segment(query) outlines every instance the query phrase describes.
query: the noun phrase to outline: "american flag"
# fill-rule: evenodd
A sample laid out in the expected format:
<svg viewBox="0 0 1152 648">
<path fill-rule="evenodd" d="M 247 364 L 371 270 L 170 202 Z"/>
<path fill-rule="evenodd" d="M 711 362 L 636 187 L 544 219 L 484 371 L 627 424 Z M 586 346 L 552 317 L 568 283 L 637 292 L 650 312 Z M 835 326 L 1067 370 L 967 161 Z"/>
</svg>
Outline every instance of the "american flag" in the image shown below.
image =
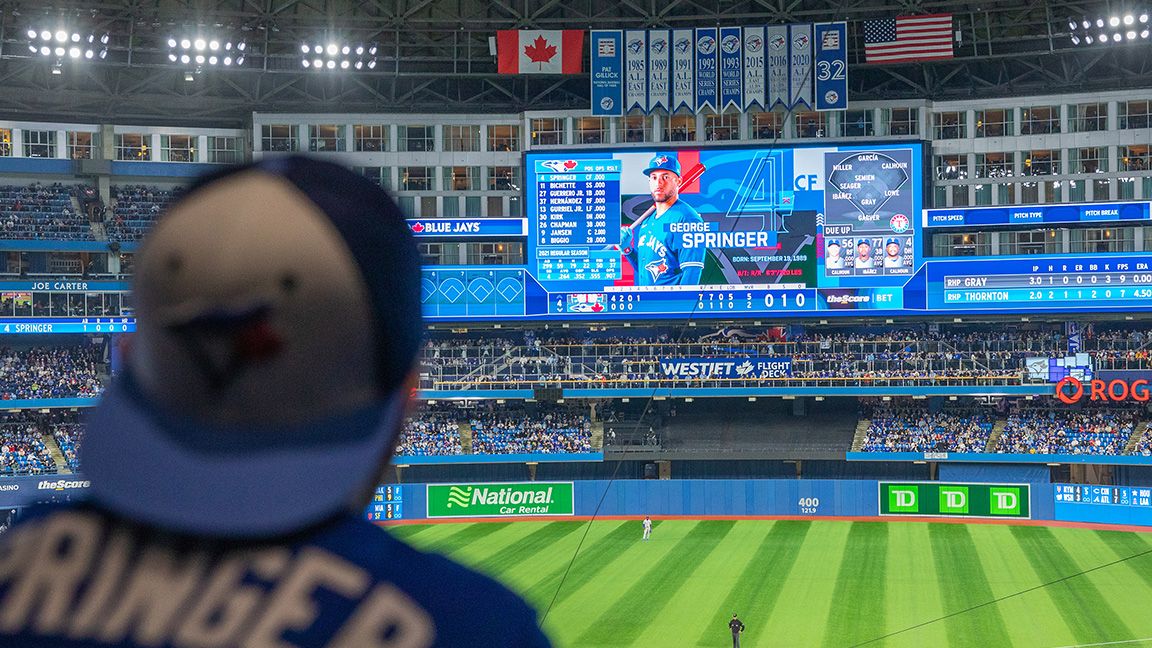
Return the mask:
<svg viewBox="0 0 1152 648">
<path fill-rule="evenodd" d="M 953 58 L 953 18 L 951 14 L 903 16 L 892 19 L 865 21 L 865 57 L 867 63 L 893 63 Z"/>
</svg>

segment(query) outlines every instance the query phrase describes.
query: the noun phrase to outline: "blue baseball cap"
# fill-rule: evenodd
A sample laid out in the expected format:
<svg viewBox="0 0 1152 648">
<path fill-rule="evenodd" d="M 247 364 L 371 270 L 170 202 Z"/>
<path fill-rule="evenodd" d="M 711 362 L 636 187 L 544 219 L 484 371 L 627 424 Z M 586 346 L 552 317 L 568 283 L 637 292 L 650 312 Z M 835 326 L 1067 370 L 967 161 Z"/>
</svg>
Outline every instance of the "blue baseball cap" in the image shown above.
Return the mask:
<svg viewBox="0 0 1152 648">
<path fill-rule="evenodd" d="M 89 419 L 79 457 L 95 503 L 130 519 L 179 532 L 222 537 L 269 537 L 299 530 L 354 507 L 376 482 L 395 441 L 410 394 L 412 371 L 421 342 L 420 257 L 401 210 L 381 188 L 337 164 L 295 156 L 276 158 L 224 171 L 197 183 L 163 215 L 138 252 L 134 290 L 138 332 L 125 344 L 125 369 L 114 377 Z"/>
<path fill-rule="evenodd" d="M 839 239 L 829 239 L 826 243 L 826 247 L 829 247 L 834 245 L 839 247 L 843 247 Z"/>
<path fill-rule="evenodd" d="M 885 246 L 896 244 L 897 245 L 901 245 L 900 241 L 898 239 L 894 238 L 889 238 L 886 242 Z"/>
<path fill-rule="evenodd" d="M 650 161 L 648 166 L 644 171 L 645 176 L 656 170 L 664 170 L 669 171 L 677 175 L 678 177 L 682 175 L 681 168 L 677 158 L 673 155 L 662 153 L 657 153 Z"/>
</svg>

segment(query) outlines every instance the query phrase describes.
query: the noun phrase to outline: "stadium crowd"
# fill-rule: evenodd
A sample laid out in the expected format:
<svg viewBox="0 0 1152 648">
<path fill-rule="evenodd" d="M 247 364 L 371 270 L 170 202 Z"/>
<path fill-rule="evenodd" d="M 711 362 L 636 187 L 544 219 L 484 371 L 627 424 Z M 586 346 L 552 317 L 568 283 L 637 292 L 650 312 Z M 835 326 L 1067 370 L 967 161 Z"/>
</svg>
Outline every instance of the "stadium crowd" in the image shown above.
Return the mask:
<svg viewBox="0 0 1152 648">
<path fill-rule="evenodd" d="M 0 347 L 0 400 L 14 400 L 60 398 L 89 398 L 98 396 L 102 390 L 100 357 L 101 349 L 88 345 L 18 348 Z"/>
<path fill-rule="evenodd" d="M 437 456 L 467 454 L 460 430 L 462 424 L 471 436 L 470 453 L 478 454 L 591 453 L 591 424 L 588 416 L 565 408 L 537 408 L 531 412 L 515 407 L 494 407 L 487 402 L 478 407 L 464 408 L 449 405 L 429 406 L 409 420 L 403 430 L 396 454 L 406 456 Z"/>
<path fill-rule="evenodd" d="M 113 206 L 111 214 L 106 216 L 106 229 L 109 239 L 115 241 L 134 241 L 142 239 L 169 203 L 181 196 L 182 188 L 162 189 L 158 187 L 141 185 L 112 187 Z"/>
<path fill-rule="evenodd" d="M 553 383 L 568 387 L 616 387 L 765 384 L 765 377 L 752 375 L 737 377 L 685 377 L 669 375 L 664 366 L 667 361 L 698 357 L 732 359 L 785 358 L 791 361 L 789 372 L 766 379 L 777 384 L 840 385 L 862 382 L 910 385 L 959 384 L 999 385 L 1024 383 L 1024 358 L 1041 354 L 1055 357 L 1068 353 L 1068 341 L 1062 333 L 1051 331 L 953 331 L 898 329 L 875 331 L 781 329 L 775 327 L 754 332 L 730 327 L 690 337 L 667 331 L 638 332 L 626 337 L 591 329 L 581 336 L 549 331 L 495 332 L 487 337 L 432 338 L 425 352 L 424 362 L 429 371 L 423 387 L 466 388 L 471 385 Z M 1111 344 L 1120 340 L 1096 340 L 1097 344 Z"/>
<path fill-rule="evenodd" d="M 995 451 L 1000 453 L 1094 455 L 1122 455 L 1140 418 L 1140 410 L 1114 405 L 1110 407 L 1085 408 L 1080 410 L 1054 409 L 1040 406 L 1015 408 L 1009 415 L 1003 432 Z"/>
<path fill-rule="evenodd" d="M 416 456 L 443 455 L 457 455 L 462 453 L 458 419 L 449 412 L 424 412 L 418 417 L 411 417 L 404 425 L 396 452 L 397 455 Z"/>
<path fill-rule="evenodd" d="M 71 188 L 58 183 L 49 185 L 34 183 L 29 185 L 19 186 L 8 185 L 0 186 L 0 238 L 16 240 L 58 240 L 62 241 L 93 240 L 93 233 L 87 220 L 73 208 Z"/>
<path fill-rule="evenodd" d="M 470 423 L 473 440 L 473 454 L 591 453 L 591 424 L 587 416 L 556 410 L 536 417 L 525 417 L 512 414 L 491 414 L 472 419 Z"/>
<path fill-rule="evenodd" d="M 60 449 L 68 468 L 74 472 L 78 470 L 77 450 L 82 439 L 84 429 L 76 412 L 53 410 L 46 416 L 45 423 Z"/>
<path fill-rule="evenodd" d="M 57 468 L 43 439 L 36 415 L 27 411 L 4 414 L 0 421 L 0 475 L 31 475 L 57 472 Z"/>
<path fill-rule="evenodd" d="M 992 413 L 972 408 L 965 409 L 951 408 L 930 413 L 927 408 L 908 405 L 893 405 L 883 404 L 861 414 L 870 422 L 860 452 L 985 452 L 995 421 Z"/>
</svg>

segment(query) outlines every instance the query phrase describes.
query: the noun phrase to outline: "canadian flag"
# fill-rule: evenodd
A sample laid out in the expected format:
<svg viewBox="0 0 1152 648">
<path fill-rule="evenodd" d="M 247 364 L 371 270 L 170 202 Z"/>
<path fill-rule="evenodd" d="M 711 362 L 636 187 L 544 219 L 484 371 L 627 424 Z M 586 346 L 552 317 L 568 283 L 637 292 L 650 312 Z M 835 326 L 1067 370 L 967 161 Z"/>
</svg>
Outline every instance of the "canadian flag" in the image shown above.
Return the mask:
<svg viewBox="0 0 1152 648">
<path fill-rule="evenodd" d="M 498 70 L 499 74 L 579 74 L 582 70 L 584 31 L 580 30 L 500 30 L 497 34 L 497 48 Z"/>
</svg>

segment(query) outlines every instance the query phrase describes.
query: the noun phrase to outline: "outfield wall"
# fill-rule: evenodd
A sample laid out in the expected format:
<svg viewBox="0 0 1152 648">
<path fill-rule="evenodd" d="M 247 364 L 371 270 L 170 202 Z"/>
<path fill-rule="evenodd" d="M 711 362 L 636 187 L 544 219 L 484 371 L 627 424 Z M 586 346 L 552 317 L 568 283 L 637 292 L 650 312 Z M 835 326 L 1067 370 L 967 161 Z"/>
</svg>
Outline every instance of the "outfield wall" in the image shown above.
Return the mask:
<svg viewBox="0 0 1152 648">
<path fill-rule="evenodd" d="M 606 516 L 665 517 L 737 516 L 764 517 L 801 516 L 826 517 L 878 517 L 880 513 L 880 482 L 875 480 L 708 480 L 590 480 L 558 483 L 573 484 L 572 515 L 579 517 L 598 515 Z M 1097 521 L 1102 520 L 1079 520 L 1075 517 L 1056 518 L 1052 485 L 1032 483 L 1030 487 L 1029 517 L 1042 520 Z M 428 510 L 427 484 L 403 484 L 403 518 L 408 519 L 426 519 Z M 459 516 L 474 517 L 467 509 L 461 509 Z M 1076 516 L 1076 512 L 1069 508 L 1065 515 Z M 944 482 L 896 482 L 940 484 Z M 1152 525 L 1152 515 L 1146 524 Z"/>
</svg>

